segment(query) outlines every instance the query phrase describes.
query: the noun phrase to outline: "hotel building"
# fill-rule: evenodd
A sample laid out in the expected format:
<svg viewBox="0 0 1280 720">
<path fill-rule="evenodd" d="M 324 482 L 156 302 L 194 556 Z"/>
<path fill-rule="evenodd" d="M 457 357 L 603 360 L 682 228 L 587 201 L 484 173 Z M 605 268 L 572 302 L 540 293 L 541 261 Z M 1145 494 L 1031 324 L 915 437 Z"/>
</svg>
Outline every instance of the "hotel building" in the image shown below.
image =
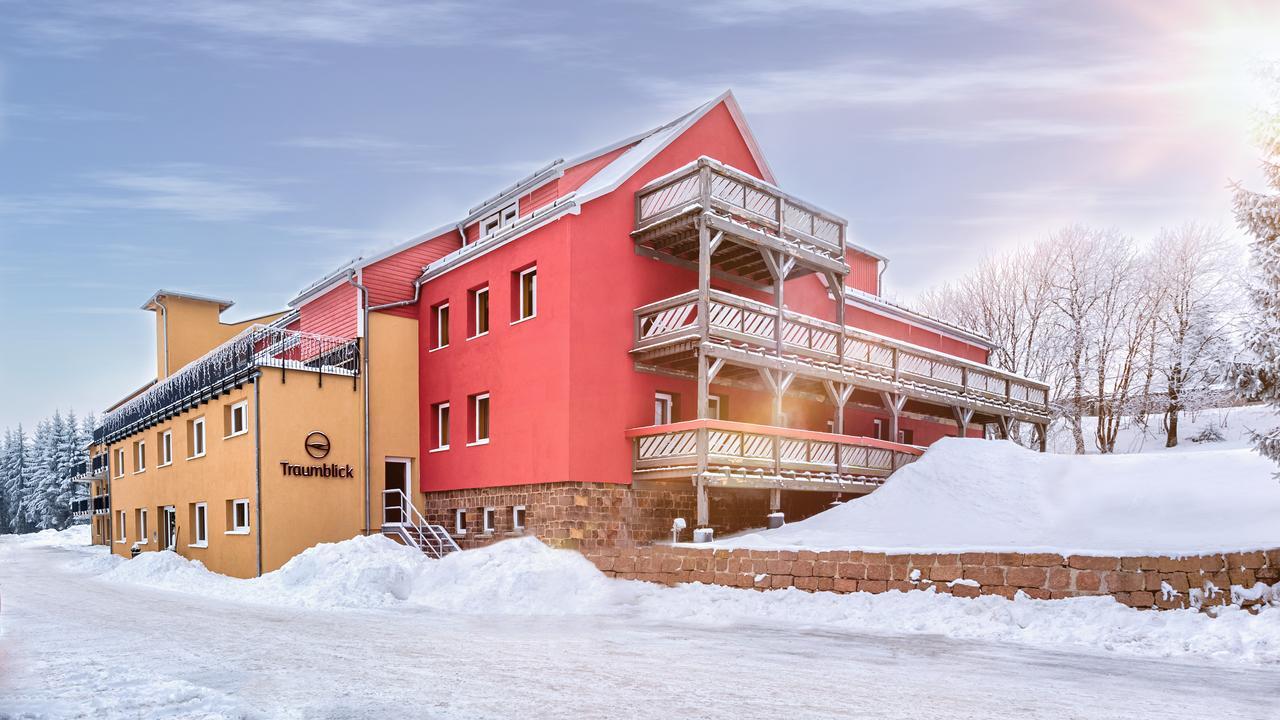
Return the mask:
<svg viewBox="0 0 1280 720">
<path fill-rule="evenodd" d="M 665 125 L 568 160 L 557 160 L 471 208 L 460 218 L 386 251 L 349 262 L 297 294 L 281 313 L 232 324 L 221 319 L 230 301 L 160 290 L 142 307 L 156 314 L 157 378 L 107 411 L 95 440 L 108 468 L 92 482 L 106 492 L 104 538 L 121 554 L 169 547 L 218 571 L 243 577 L 270 571 L 315 543 L 382 531 L 434 555 L 523 533 L 566 548 L 669 540 L 674 520 L 720 533 L 813 514 L 835 501 L 868 493 L 939 437 L 1007 435 L 1012 422 L 1029 423 L 1041 437 L 1049 417 L 1046 385 L 990 367 L 987 338 L 883 300 L 881 282 L 889 259 L 849 240 L 843 218 L 781 189 L 731 93 L 726 93 Z"/>
</svg>

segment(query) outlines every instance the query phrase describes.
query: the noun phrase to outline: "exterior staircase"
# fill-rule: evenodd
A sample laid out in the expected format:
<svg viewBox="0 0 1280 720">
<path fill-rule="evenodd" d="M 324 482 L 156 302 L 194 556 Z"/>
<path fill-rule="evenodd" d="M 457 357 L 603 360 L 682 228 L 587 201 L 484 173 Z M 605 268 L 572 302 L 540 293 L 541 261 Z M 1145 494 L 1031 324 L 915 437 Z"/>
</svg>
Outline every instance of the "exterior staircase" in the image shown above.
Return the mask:
<svg viewBox="0 0 1280 720">
<path fill-rule="evenodd" d="M 442 526 L 429 523 L 413 504 L 408 496 L 400 489 L 389 489 L 384 492 L 384 515 L 381 530 L 383 534 L 406 545 L 417 548 L 430 557 L 438 559 L 450 553 L 460 551 L 459 546 Z"/>
</svg>

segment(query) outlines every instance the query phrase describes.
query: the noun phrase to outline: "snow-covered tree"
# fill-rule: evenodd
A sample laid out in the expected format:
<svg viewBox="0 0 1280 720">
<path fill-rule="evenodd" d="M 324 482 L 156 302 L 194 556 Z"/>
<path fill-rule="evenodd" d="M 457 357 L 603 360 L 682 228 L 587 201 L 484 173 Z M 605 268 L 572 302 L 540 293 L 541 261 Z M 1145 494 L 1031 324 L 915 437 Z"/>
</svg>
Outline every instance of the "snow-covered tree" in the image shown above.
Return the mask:
<svg viewBox="0 0 1280 720">
<path fill-rule="evenodd" d="M 1234 208 L 1237 224 L 1253 237 L 1251 254 L 1256 276 L 1249 293 L 1253 311 L 1246 319 L 1248 357 L 1234 366 L 1232 374 L 1237 390 L 1246 397 L 1262 399 L 1273 408 L 1280 410 L 1280 67 L 1272 67 L 1270 77 L 1274 91 L 1271 107 L 1261 109 L 1257 137 L 1262 154 L 1262 168 L 1268 190 L 1255 192 L 1239 184 L 1234 187 Z M 1255 435 L 1255 447 L 1268 458 L 1280 463 L 1280 426 Z"/>
<path fill-rule="evenodd" d="M 1163 387 L 1162 415 L 1167 447 L 1175 447 L 1178 441 L 1179 414 L 1183 411 L 1194 411 L 1215 405 L 1222 399 L 1220 386 L 1233 345 L 1233 327 L 1238 318 L 1239 294 L 1237 265 L 1231 247 L 1220 230 L 1191 223 L 1172 229 L 1161 230 L 1150 251 L 1151 283 L 1160 291 L 1160 302 L 1155 315 L 1157 333 L 1152 336 L 1154 352 L 1151 367 Z"/>
<path fill-rule="evenodd" d="M 8 503 L 8 522 L 10 531 L 18 533 L 28 532 L 33 529 L 27 508 L 30 501 L 31 457 L 28 436 L 20 423 L 15 431 L 6 431 L 5 451 L 0 460 L 0 474 L 3 480 Z"/>
</svg>

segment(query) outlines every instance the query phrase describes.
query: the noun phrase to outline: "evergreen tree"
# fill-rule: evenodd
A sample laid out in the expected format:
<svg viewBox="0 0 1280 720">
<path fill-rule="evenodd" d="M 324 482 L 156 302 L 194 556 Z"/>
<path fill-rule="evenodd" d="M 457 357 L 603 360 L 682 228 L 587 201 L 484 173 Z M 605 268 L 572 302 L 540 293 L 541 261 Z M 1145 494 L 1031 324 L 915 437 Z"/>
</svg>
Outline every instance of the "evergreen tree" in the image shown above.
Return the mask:
<svg viewBox="0 0 1280 720">
<path fill-rule="evenodd" d="M 12 532 L 10 525 L 9 504 L 9 494 L 7 478 L 7 462 L 10 451 L 9 445 L 12 441 L 12 433 L 6 429 L 4 435 L 0 439 L 0 535 Z"/>
<path fill-rule="evenodd" d="M 5 491 L 8 501 L 8 524 L 11 531 L 17 533 L 30 532 L 32 528 L 27 507 L 30 500 L 28 492 L 28 484 L 31 474 L 30 450 L 27 435 L 20 423 L 17 430 L 6 432 L 5 453 L 0 462 L 3 467 L 2 473 L 5 484 Z"/>
<path fill-rule="evenodd" d="M 1261 399 L 1273 408 L 1280 410 L 1280 107 L 1280 68 L 1272 67 L 1270 77 L 1274 91 L 1272 106 L 1261 111 L 1258 138 L 1263 155 L 1262 168 L 1270 191 L 1254 192 L 1238 184 L 1234 187 L 1234 207 L 1237 223 L 1252 236 L 1252 258 L 1257 276 L 1250 293 L 1254 313 L 1246 318 L 1247 328 L 1246 345 L 1252 356 L 1247 362 L 1237 364 L 1232 374 L 1237 391 L 1246 397 Z M 1280 426 L 1254 435 L 1256 450 L 1274 461 L 1280 462 Z"/>
<path fill-rule="evenodd" d="M 51 527 L 50 523 L 51 519 L 50 490 L 56 482 L 55 469 L 54 432 L 53 421 L 46 419 L 38 422 L 33 436 L 29 466 L 30 470 L 26 480 L 24 509 L 27 522 L 36 530 L 41 530 Z"/>
</svg>

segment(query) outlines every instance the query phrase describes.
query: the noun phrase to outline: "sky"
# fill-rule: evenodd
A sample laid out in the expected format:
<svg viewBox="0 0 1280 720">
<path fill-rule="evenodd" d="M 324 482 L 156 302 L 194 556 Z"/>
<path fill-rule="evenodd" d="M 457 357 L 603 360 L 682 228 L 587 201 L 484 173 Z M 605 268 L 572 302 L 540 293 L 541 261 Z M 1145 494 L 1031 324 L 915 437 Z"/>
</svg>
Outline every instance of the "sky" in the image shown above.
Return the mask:
<svg viewBox="0 0 1280 720">
<path fill-rule="evenodd" d="M 730 88 L 734 91 L 783 189 L 847 217 L 852 239 L 890 257 L 885 294 L 903 300 L 971 269 L 985 255 L 1034 241 L 1071 222 L 1113 227 L 1144 240 L 1163 227 L 1195 220 L 1231 231 L 1229 182 L 1259 183 L 1258 152 L 1249 144 L 1248 111 L 1257 94 L 1250 63 L 1280 38 L 1280 2 L 1014 2 L 1010 0 L 729 0 L 583 3 L 398 0 L 85 0 L 0 0 L 0 316 L 11 349 L 0 354 L 0 427 L 31 424 L 56 410 L 99 411 L 154 376 L 154 320 L 140 305 L 160 287 L 234 299 L 223 319 L 238 320 L 281 308 L 300 289 L 343 262 L 460 218 L 466 209 L 538 167 L 660 125 Z"/>
</svg>

